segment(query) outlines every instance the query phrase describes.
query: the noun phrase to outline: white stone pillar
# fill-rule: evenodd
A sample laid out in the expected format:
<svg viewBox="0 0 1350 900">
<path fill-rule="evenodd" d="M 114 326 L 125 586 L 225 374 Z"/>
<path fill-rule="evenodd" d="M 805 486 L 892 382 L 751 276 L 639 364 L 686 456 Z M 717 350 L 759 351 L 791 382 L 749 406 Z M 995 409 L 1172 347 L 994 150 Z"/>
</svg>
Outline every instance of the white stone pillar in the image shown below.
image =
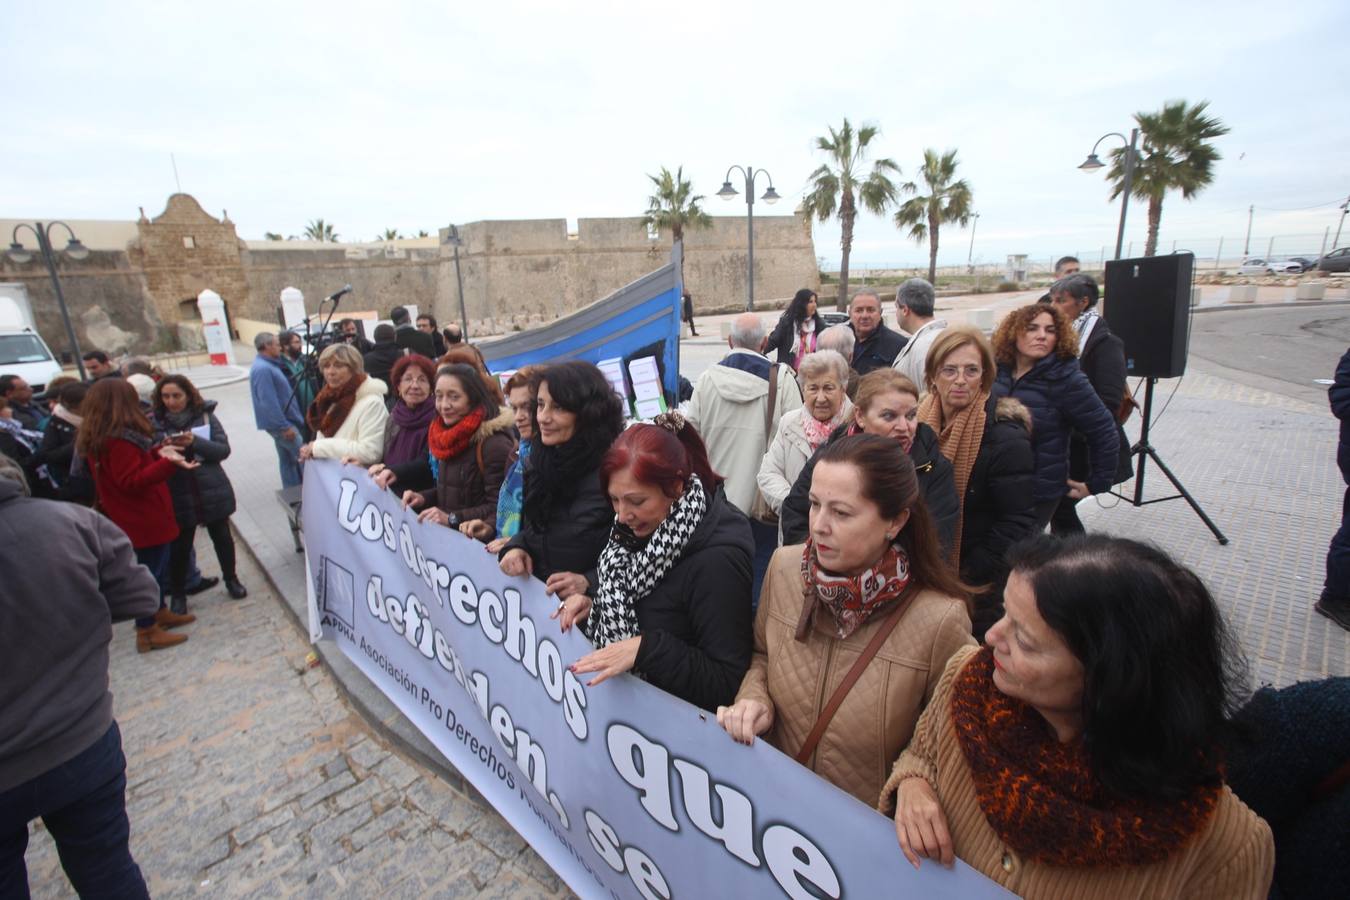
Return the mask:
<svg viewBox="0 0 1350 900">
<path fill-rule="evenodd" d="M 292 286 L 288 286 L 280 292 L 280 300 L 282 308 L 282 319 L 286 330 L 293 330 L 299 328 L 303 325 L 306 316 L 304 304 L 304 295 L 300 290 Z"/>
<path fill-rule="evenodd" d="M 197 302 L 202 321 L 205 341 L 212 365 L 233 365 L 235 361 L 223 300 L 216 292 L 206 288 L 198 295 Z"/>
</svg>

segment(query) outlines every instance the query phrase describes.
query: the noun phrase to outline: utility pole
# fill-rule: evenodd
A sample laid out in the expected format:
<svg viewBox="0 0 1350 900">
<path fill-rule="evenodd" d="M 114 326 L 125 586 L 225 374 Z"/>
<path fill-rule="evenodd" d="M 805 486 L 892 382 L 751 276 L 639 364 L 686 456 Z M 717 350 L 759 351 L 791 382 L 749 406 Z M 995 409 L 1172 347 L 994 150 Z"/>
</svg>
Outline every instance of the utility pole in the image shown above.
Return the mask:
<svg viewBox="0 0 1350 900">
<path fill-rule="evenodd" d="M 974 212 L 973 217 L 971 232 L 970 248 L 968 254 L 968 270 L 971 269 L 973 257 L 973 247 L 978 220 L 980 216 L 980 212 Z"/>
<path fill-rule="evenodd" d="M 1243 253 L 1244 257 L 1249 255 L 1250 251 L 1250 241 L 1254 209 L 1254 205 L 1249 205 L 1249 219 Z"/>
<path fill-rule="evenodd" d="M 1350 213 L 1350 196 L 1348 196 L 1346 202 L 1341 205 L 1342 214 L 1338 226 L 1335 239 L 1333 242 L 1333 250 L 1339 247 L 1342 228 L 1348 211 Z"/>
</svg>

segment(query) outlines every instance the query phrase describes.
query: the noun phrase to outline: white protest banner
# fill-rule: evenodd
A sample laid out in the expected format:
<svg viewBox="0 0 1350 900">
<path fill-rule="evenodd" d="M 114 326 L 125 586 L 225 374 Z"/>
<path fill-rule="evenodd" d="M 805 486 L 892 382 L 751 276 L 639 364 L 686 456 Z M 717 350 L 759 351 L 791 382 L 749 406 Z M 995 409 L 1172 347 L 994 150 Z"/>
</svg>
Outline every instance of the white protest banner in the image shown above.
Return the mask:
<svg viewBox="0 0 1350 900">
<path fill-rule="evenodd" d="M 444 527 L 418 524 L 391 493 L 377 489 L 361 468 L 316 459 L 306 464 L 303 513 L 307 561 L 312 580 L 311 630 L 336 643 L 581 897 L 819 897 L 872 896 L 940 898 L 1007 897 L 1008 893 L 959 862 L 953 871 L 929 861 L 917 872 L 902 858 L 892 823 L 759 740 L 749 748 L 733 742 L 709 714 L 627 675 L 590 689 L 566 667 L 591 649 L 575 628 L 564 635 L 549 614 L 556 606 L 536 579 L 506 577 L 482 545 Z"/>
</svg>

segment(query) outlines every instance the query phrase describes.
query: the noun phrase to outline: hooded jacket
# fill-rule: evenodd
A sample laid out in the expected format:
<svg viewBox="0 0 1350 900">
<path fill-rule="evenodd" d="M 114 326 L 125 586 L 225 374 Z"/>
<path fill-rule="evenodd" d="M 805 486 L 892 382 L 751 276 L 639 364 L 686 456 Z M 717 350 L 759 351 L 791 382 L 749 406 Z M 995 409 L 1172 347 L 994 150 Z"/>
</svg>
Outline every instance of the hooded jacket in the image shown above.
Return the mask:
<svg viewBox="0 0 1350 900">
<path fill-rule="evenodd" d="M 145 549 L 170 543 L 179 535 L 167 482 L 179 469 L 174 463 L 127 440 L 111 437 L 91 463 L 92 475 L 100 510 L 126 533 L 136 549 Z"/>
<path fill-rule="evenodd" d="M 810 414 L 805 407 L 799 407 L 781 419 L 761 463 L 756 480 L 766 501 L 776 512 L 780 512 L 782 505 L 808 460 L 813 458 L 814 451 L 805 433 L 804 420 Z M 845 396 L 835 420 L 843 423 L 835 428 L 845 427 L 852 419 L 853 403 Z"/>
<path fill-rule="evenodd" d="M 992 391 L 996 397 L 1014 397 L 1029 409 L 1033 418 L 1032 444 L 1035 457 L 1036 482 L 1034 492 L 1035 504 L 1041 504 L 1063 497 L 1067 489 L 1069 433 L 1074 428 L 1085 436 L 1089 449 L 1089 470 L 1086 481 L 1089 491 L 1095 494 L 1108 490 L 1114 482 L 1117 465 L 1118 438 L 1115 421 L 1080 368 L 1076 358 L 1061 359 L 1052 354 L 1038 362 L 1020 378 L 1014 379 L 1010 365 L 1000 364 Z"/>
<path fill-rule="evenodd" d="M 499 492 L 516 445 L 513 428 L 513 413 L 509 410 L 501 410 L 494 418 L 485 418 L 464 449 L 458 455 L 439 461 L 436 487 L 421 493 L 425 501 L 424 509 L 435 506 L 448 513 L 456 514 L 460 522 L 474 519 L 495 522 Z M 481 454 L 482 468 L 478 465 Z"/>
<path fill-rule="evenodd" d="M 0 794 L 72 759 L 102 737 L 113 721 L 108 674 L 112 621 L 152 615 L 159 605 L 159 587 L 149 570 L 138 564 L 126 534 L 107 517 L 75 504 L 26 498 L 17 482 L 0 477 L 0 571 L 4 572 L 4 588 L 0 606 L 0 656 L 10 677 L 0 678 Z"/>
<path fill-rule="evenodd" d="M 696 384 L 684 417 L 696 427 L 706 446 L 712 468 L 726 479 L 723 486 L 728 500 L 745 514 L 752 510 L 757 489 L 757 474 L 773 432 L 785 414 L 801 407 L 801 393 L 791 366 L 780 363 L 777 375 L 778 384 L 770 434 L 765 435 L 764 422 L 768 400 L 770 363 L 767 358 L 751 350 L 735 349 L 717 365 L 705 370 Z"/>
<path fill-rule="evenodd" d="M 355 403 L 335 435 L 317 435 L 312 446 L 312 457 L 338 459 L 353 456 L 361 465 L 371 465 L 382 459 L 385 425 L 389 414 L 383 401 L 388 389 L 385 383 L 377 378 L 367 377 L 357 389 Z"/>
<path fill-rule="evenodd" d="M 937 436 L 929 426 L 919 423 L 909 454 L 915 466 L 919 486 L 945 554 L 951 548 L 959 512 L 959 501 L 956 495 L 952 465 L 941 453 Z M 809 495 L 812 473 L 821 453 L 830 444 L 848 434 L 851 422 L 839 426 L 821 448 L 803 466 L 780 510 L 780 522 L 784 545 L 805 543 L 809 531 Z"/>
<path fill-rule="evenodd" d="M 250 391 L 257 429 L 277 435 L 292 427 L 300 434 L 305 432 L 304 413 L 300 399 L 288 376 L 286 367 L 282 360 L 259 353 L 251 364 L 249 372 Z"/>
<path fill-rule="evenodd" d="M 751 571 L 754 543 L 748 521 L 719 488 L 712 496 L 704 516 L 691 535 L 680 556 L 659 584 L 635 606 L 640 638 L 634 670 L 654 686 L 711 712 L 719 705 L 730 705 L 750 664 L 752 650 Z"/>
</svg>

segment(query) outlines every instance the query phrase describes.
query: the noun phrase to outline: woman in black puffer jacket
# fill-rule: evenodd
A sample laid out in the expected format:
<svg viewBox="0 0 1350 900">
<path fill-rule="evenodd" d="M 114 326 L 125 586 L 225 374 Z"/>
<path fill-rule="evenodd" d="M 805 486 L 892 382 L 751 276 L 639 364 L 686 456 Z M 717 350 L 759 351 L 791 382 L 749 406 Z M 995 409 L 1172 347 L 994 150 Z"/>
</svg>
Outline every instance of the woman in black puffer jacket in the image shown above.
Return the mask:
<svg viewBox="0 0 1350 900">
<path fill-rule="evenodd" d="M 989 342 L 979 330 L 967 325 L 944 329 L 929 347 L 925 365 L 928 390 L 919 408 L 919 419 L 938 433 L 941 452 L 952 463 L 957 490 L 961 499 L 961 525 L 955 555 L 963 582 L 982 588 L 972 601 L 972 632 L 982 642 L 986 630 L 1003 615 L 1002 592 L 1009 571 L 1005 556 L 1010 547 L 1031 533 L 1035 520 L 1033 456 L 1031 446 L 1031 414 L 1021 403 L 1010 398 L 998 399 L 991 394 L 996 367 Z"/>
<path fill-rule="evenodd" d="M 548 366 L 540 377 L 532 420 L 533 438 L 525 471 L 521 530 L 502 548 L 498 561 L 505 575 L 533 575 L 544 581 L 548 592 L 562 600 L 574 594 L 590 594 L 598 584 L 596 565 L 608 539 L 615 514 L 598 476 L 601 459 L 624 427 L 622 404 L 602 372 L 590 362 L 571 361 Z"/>
<path fill-rule="evenodd" d="M 601 481 L 613 501 L 615 520 L 609 540 L 600 558 L 598 592 L 592 596 L 573 595 L 555 613 L 565 631 L 577 619 L 597 649 L 572 665 L 574 673 L 599 672 L 590 685 L 630 670 L 664 691 L 711 712 L 733 701 L 752 659 L 751 566 L 754 544 L 747 518 L 728 501 L 696 429 L 675 412 L 627 429 L 615 442 L 601 464 Z"/>
<path fill-rule="evenodd" d="M 205 526 L 213 544 L 229 596 L 236 600 L 247 596 L 247 590 L 237 578 L 235 548 L 228 520 L 237 507 L 231 482 L 220 463 L 230 455 L 230 446 L 225 430 L 214 413 L 216 401 L 205 401 L 190 380 L 180 374 L 163 376 L 152 393 L 153 419 L 160 438 L 181 448 L 185 459 L 198 461 L 202 464 L 194 469 L 180 469 L 170 479 L 168 484 L 179 529 L 178 537 L 171 546 L 170 571 L 171 610 L 180 615 L 187 611 L 185 587 L 189 560 L 197 525 Z"/>
<path fill-rule="evenodd" d="M 1109 490 L 1115 479 L 1118 443 L 1115 422 L 1077 363 L 1077 338 L 1068 320 L 1053 305 L 1031 304 L 1008 313 L 995 331 L 992 342 L 998 371 L 992 394 L 1017 399 L 1030 410 L 1033 418 L 1032 440 L 1036 477 L 1034 495 L 1036 514 L 1034 531 L 1043 530 L 1068 487 L 1068 496 L 1077 499 Z M 1069 480 L 1068 465 L 1069 434 L 1075 429 L 1087 440 L 1089 467 L 1083 482 Z"/>
</svg>

